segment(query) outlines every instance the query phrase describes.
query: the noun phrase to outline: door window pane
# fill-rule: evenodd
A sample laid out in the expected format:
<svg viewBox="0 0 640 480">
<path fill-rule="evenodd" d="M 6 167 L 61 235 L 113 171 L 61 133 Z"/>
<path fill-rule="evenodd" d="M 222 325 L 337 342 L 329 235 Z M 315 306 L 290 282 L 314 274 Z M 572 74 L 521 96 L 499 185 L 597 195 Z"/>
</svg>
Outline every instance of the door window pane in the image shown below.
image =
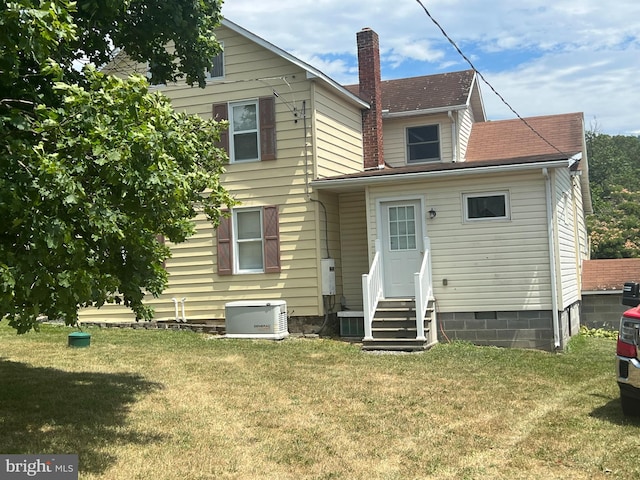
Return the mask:
<svg viewBox="0 0 640 480">
<path fill-rule="evenodd" d="M 391 251 L 408 250 L 416 250 L 416 239 L 415 210 L 414 206 L 407 205 L 405 206 L 391 206 L 388 211 L 389 221 L 389 243 Z"/>
</svg>

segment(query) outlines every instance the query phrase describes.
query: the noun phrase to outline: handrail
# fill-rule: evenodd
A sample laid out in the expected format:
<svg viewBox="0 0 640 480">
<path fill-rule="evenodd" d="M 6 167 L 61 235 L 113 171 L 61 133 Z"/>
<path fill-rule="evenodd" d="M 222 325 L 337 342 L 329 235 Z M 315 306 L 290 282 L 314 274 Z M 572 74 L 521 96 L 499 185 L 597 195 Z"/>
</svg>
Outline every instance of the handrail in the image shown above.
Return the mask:
<svg viewBox="0 0 640 480">
<path fill-rule="evenodd" d="M 428 237 L 423 237 L 423 243 L 424 253 L 419 272 L 414 274 L 416 314 L 416 340 L 426 340 L 424 332 L 424 320 L 429 301 L 432 297 L 433 293 L 430 254 L 430 241 Z"/>
<path fill-rule="evenodd" d="M 383 283 L 382 274 L 382 267 L 380 259 L 381 242 L 378 238 L 375 242 L 375 253 L 369 273 L 362 275 L 363 301 L 364 319 L 364 340 L 373 340 L 372 331 L 372 322 L 374 317 L 378 302 L 382 296 L 382 287 Z"/>
</svg>

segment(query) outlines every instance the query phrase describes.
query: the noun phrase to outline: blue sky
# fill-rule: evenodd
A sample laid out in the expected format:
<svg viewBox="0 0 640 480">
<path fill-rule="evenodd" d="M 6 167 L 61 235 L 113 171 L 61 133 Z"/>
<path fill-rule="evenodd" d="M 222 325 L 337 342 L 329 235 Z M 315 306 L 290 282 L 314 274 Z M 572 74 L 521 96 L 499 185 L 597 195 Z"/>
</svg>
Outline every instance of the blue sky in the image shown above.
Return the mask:
<svg viewBox="0 0 640 480">
<path fill-rule="evenodd" d="M 640 134 L 640 2 L 633 0 L 606 2 L 599 0 L 545 0 L 421 0 L 423 4 L 480 72 L 520 115 L 525 117 L 561 113 L 584 112 L 586 128 L 609 134 Z M 342 84 L 357 83 L 356 32 L 365 27 L 373 28 L 380 37 L 383 80 L 461 70 L 470 68 L 433 23 L 416 0 L 227 0 L 222 11 L 227 18 L 312 65 Z M 513 114 L 491 91 L 487 85 L 481 84 L 487 115 L 490 120 L 514 118 Z"/>
</svg>

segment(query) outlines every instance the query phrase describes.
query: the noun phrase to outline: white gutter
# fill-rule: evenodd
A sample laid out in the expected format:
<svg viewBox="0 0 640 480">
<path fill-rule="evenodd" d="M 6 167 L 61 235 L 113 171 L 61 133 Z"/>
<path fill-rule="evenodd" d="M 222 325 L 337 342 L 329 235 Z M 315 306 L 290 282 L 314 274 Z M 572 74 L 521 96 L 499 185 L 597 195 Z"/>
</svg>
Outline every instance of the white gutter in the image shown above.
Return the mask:
<svg viewBox="0 0 640 480">
<path fill-rule="evenodd" d="M 457 111 L 466 109 L 468 107 L 465 105 L 460 105 L 456 106 L 450 106 L 427 109 L 414 110 L 389 113 L 391 112 L 383 112 L 383 118 L 399 118 L 406 117 L 429 114 L 443 113 L 447 113 L 453 111 Z"/>
<path fill-rule="evenodd" d="M 555 234 L 552 204 L 552 191 L 550 174 L 547 167 L 543 167 L 541 172 L 545 178 L 546 196 L 546 205 L 548 225 L 549 254 L 551 285 L 552 309 L 554 339 L 554 344 L 555 348 L 560 348 L 559 322 L 557 284 L 556 271 L 556 259 Z"/>
<path fill-rule="evenodd" d="M 621 295 L 623 292 L 623 290 L 605 290 L 585 291 L 584 290 L 580 293 L 584 296 L 585 295 Z"/>
<path fill-rule="evenodd" d="M 370 176 L 334 179 L 315 180 L 310 183 L 314 188 L 333 187 L 348 187 L 394 181 L 406 182 L 423 180 L 432 178 L 449 177 L 470 175 L 500 173 L 509 172 L 562 167 L 567 167 L 567 159 L 550 162 L 536 162 L 527 164 L 497 165 L 485 167 L 466 167 L 458 169 L 408 173 L 389 174 L 376 176 Z M 465 165 L 470 165 L 472 162 L 466 162 Z"/>
</svg>

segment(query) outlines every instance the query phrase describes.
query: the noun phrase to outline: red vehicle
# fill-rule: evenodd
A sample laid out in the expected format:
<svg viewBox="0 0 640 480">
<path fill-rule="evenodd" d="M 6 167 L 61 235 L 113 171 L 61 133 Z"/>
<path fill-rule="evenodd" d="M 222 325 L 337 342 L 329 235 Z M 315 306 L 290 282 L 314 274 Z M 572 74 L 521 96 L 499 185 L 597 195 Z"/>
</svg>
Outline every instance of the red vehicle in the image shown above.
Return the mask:
<svg viewBox="0 0 640 480">
<path fill-rule="evenodd" d="M 621 318 L 617 344 L 616 358 L 617 382 L 620 389 L 621 404 L 624 415 L 629 416 L 640 415 L 640 361 L 638 357 L 638 346 L 640 342 L 640 285 L 636 283 L 624 283 L 622 304 L 633 307 L 626 311 Z"/>
</svg>

